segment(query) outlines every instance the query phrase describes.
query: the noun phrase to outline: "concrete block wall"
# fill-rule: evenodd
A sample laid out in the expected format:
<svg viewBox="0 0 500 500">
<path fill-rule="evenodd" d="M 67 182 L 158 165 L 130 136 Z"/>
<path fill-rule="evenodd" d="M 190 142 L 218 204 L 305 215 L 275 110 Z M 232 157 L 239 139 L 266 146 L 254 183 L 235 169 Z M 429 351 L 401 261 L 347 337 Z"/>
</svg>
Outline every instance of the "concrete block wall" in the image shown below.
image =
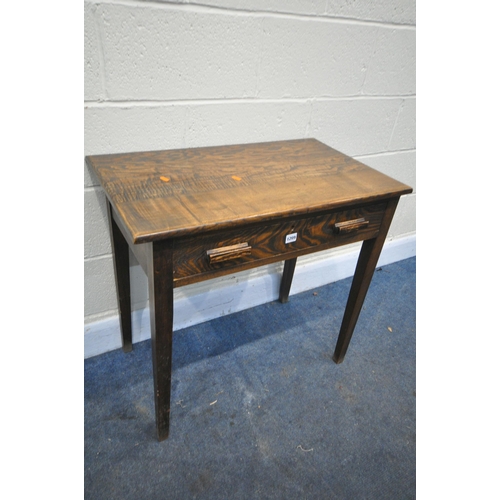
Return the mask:
<svg viewBox="0 0 500 500">
<path fill-rule="evenodd" d="M 85 34 L 85 155 L 253 142 L 314 137 L 414 187 L 415 192 L 401 199 L 388 239 L 395 243 L 392 260 L 415 253 L 416 159 L 415 0 L 224 0 L 176 1 L 98 0 L 85 2 L 84 18 Z M 85 207 L 85 335 L 86 357 L 119 347 L 118 323 L 111 252 L 103 191 L 85 165 L 84 189 Z M 235 276 L 176 289 L 175 329 L 256 304 L 258 300 L 273 300 L 281 267 L 277 264 Z M 327 282 L 352 273 L 352 257 L 344 272 L 337 273 L 349 248 L 333 250 L 302 259 L 291 293 L 319 285 L 306 280 L 317 269 L 337 265 L 337 271 L 319 273 Z M 137 264 L 132 268 L 132 296 L 136 330 L 134 340 L 148 337 L 146 277 Z M 203 316 L 181 304 L 206 303 L 209 291 L 215 288 L 240 297 L 230 308 L 223 306 L 224 293 L 219 294 L 221 300 L 201 309 L 213 311 Z M 245 294 L 261 285 L 257 299 Z"/>
</svg>

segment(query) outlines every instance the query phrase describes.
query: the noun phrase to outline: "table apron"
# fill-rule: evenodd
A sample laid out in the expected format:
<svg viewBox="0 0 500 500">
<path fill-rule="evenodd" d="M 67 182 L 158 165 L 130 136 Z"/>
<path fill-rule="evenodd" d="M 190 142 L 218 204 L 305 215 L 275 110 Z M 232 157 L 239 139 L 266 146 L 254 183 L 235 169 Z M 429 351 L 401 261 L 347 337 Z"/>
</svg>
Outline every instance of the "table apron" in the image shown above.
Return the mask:
<svg viewBox="0 0 500 500">
<path fill-rule="evenodd" d="M 173 258 L 173 268 L 174 286 L 176 287 L 268 264 L 335 247 L 373 238 L 377 236 L 387 203 L 383 202 L 364 206 L 272 223 L 266 223 L 214 233 L 179 238 L 174 241 Z M 213 255 L 222 255 L 224 260 L 213 259 Z"/>
</svg>

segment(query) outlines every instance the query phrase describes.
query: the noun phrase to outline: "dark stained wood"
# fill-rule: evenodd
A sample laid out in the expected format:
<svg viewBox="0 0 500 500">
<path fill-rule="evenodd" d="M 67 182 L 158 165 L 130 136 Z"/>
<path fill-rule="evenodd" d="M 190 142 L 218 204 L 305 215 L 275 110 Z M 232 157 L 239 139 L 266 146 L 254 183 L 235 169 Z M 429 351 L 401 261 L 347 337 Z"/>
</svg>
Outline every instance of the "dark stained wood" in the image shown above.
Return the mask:
<svg viewBox="0 0 500 500">
<path fill-rule="evenodd" d="M 162 240 L 170 237 L 235 227 L 251 222 L 270 221 L 286 217 L 377 201 L 411 192 L 411 188 L 313 139 L 241 145 L 107 155 L 87 156 L 86 161 L 95 172 L 115 209 L 130 232 L 134 243 Z M 166 183 L 161 177 L 170 179 Z"/>
<path fill-rule="evenodd" d="M 236 270 L 244 270 L 329 248 L 358 241 L 376 236 L 386 207 L 386 201 L 372 205 L 344 210 L 317 216 L 295 219 L 280 223 L 263 223 L 225 231 L 176 239 L 174 243 L 174 275 L 175 287 L 205 279 L 231 273 Z M 238 256 L 237 260 L 212 262 L 206 257 L 207 250 L 235 245 L 245 243 L 252 248 L 249 252 Z M 361 226 L 357 230 L 342 234 L 335 234 L 335 224 L 340 221 L 356 219 L 364 216 L 369 223 Z M 286 237 L 296 234 L 297 240 L 287 243 Z"/>
<path fill-rule="evenodd" d="M 400 196 L 412 192 L 411 188 L 313 139 L 254 144 L 86 157 L 86 161 L 96 173 L 107 196 L 123 345 L 124 351 L 132 348 L 129 260 L 129 246 L 148 276 L 157 436 L 160 441 L 167 438 L 169 433 L 173 318 L 173 291 L 175 287 L 279 261 L 285 261 L 279 294 L 279 301 L 287 303 L 298 256 L 359 241 L 363 242 L 334 355 L 335 363 L 343 360 Z"/>
<path fill-rule="evenodd" d="M 280 286 L 279 299 L 280 303 L 284 303 L 288 302 L 290 290 L 296 264 L 297 258 L 293 258 L 285 261 L 284 266 L 283 273 Z"/>
<path fill-rule="evenodd" d="M 147 243 L 139 245 L 133 244 L 131 237 L 123 222 L 113 209 L 110 214 L 113 218 L 114 222 L 117 226 L 128 244 L 129 248 L 132 252 L 141 266 L 147 276 L 147 265 L 148 259 L 151 243 Z M 110 217 L 108 212 L 108 218 Z M 109 207 L 109 201 L 108 204 Z"/>
<path fill-rule="evenodd" d="M 152 244 L 148 264 L 148 276 L 152 351 L 154 382 L 154 392 L 157 434 L 159 441 L 167 439 L 169 432 L 171 383 L 172 351 L 173 316 L 173 279 L 172 256 L 172 240 L 159 241 Z"/>
<path fill-rule="evenodd" d="M 389 202 L 377 237 L 370 239 L 364 241 L 361 249 L 351 287 L 333 358 L 334 361 L 339 364 L 343 361 L 348 347 L 374 272 L 388 231 L 399 200 L 400 199 L 394 199 Z"/>
<path fill-rule="evenodd" d="M 128 352 L 132 351 L 132 334 L 131 311 L 131 301 L 129 261 L 129 246 L 117 225 L 112 215 L 112 209 L 108 201 L 107 204 L 108 220 L 110 228 L 110 235 L 112 248 L 115 280 L 115 284 L 117 292 L 117 297 L 122 345 L 123 352 Z"/>
</svg>

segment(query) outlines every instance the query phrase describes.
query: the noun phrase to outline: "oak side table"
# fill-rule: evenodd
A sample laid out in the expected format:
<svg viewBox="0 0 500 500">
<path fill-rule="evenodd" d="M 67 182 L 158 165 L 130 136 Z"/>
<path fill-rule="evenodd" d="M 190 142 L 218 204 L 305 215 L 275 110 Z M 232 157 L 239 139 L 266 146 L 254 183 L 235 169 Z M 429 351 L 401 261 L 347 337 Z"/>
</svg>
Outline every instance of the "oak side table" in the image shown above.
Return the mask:
<svg viewBox="0 0 500 500">
<path fill-rule="evenodd" d="M 118 301 L 123 351 L 130 351 L 132 347 L 129 247 L 148 276 L 156 420 L 157 435 L 160 441 L 168 438 L 169 428 L 173 317 L 173 288 L 279 261 L 285 261 L 278 299 L 283 303 L 288 300 L 297 257 L 354 242 L 363 241 L 333 358 L 337 364 L 343 361 L 400 196 L 413 192 L 411 188 L 313 139 L 304 139 L 253 144 L 88 156 L 85 161 L 96 174 L 106 194 Z"/>
</svg>

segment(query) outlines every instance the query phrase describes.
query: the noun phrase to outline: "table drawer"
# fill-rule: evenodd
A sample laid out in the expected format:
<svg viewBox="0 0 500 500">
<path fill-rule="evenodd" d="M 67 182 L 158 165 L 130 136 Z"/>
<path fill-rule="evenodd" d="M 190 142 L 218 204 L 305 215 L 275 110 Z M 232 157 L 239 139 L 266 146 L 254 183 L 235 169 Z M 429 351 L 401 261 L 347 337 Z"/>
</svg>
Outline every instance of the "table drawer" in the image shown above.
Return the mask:
<svg viewBox="0 0 500 500">
<path fill-rule="evenodd" d="M 196 275 L 224 274 L 260 265 L 374 237 L 377 235 L 385 209 L 386 203 L 372 205 L 319 215 L 278 222 L 269 222 L 236 229 L 183 238 L 175 241 L 173 259 L 174 281 L 181 281 L 185 284 L 196 281 Z"/>
</svg>

